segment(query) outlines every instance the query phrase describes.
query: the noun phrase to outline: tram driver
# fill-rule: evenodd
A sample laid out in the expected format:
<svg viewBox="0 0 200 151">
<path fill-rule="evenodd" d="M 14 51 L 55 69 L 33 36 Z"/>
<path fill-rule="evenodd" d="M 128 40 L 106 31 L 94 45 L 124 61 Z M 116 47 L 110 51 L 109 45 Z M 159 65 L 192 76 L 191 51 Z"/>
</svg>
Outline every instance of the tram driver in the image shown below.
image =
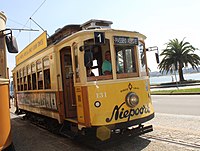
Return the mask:
<svg viewBox="0 0 200 151">
<path fill-rule="evenodd" d="M 105 54 L 105 59 L 102 65 L 102 71 L 103 75 L 108 75 L 112 74 L 112 70 L 111 57 L 110 51 L 106 51 Z"/>
</svg>

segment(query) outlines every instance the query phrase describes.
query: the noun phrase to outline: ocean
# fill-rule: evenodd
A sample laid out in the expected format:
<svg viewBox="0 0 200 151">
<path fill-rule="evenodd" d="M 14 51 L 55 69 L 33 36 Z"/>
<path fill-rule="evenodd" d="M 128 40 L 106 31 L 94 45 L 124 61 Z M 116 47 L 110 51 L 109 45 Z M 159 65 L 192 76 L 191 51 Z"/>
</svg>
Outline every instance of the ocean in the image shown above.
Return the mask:
<svg viewBox="0 0 200 151">
<path fill-rule="evenodd" d="M 179 80 L 179 76 L 177 73 L 175 78 L 175 75 L 158 76 L 156 76 L 150 77 L 150 84 L 159 84 L 163 83 L 176 82 L 176 77 L 178 82 Z M 188 74 L 189 73 L 185 74 L 184 75 L 184 79 L 187 80 L 200 80 L 200 73 L 194 73 Z"/>
</svg>

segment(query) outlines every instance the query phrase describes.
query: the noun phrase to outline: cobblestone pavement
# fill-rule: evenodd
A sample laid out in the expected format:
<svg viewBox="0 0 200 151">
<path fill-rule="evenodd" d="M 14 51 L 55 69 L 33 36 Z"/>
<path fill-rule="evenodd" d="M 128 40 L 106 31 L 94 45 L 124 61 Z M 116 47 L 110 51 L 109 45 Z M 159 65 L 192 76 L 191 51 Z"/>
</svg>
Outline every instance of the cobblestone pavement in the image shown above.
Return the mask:
<svg viewBox="0 0 200 151">
<path fill-rule="evenodd" d="M 192 145 L 198 146 L 199 148 L 194 148 L 191 150 L 200 150 L 200 120 L 200 116 L 195 116 L 181 115 L 177 115 L 165 114 L 157 113 L 156 116 L 151 122 L 154 126 L 154 131 L 149 134 L 145 134 L 144 136 L 152 136 L 160 138 L 177 142 L 181 144 Z"/>
</svg>

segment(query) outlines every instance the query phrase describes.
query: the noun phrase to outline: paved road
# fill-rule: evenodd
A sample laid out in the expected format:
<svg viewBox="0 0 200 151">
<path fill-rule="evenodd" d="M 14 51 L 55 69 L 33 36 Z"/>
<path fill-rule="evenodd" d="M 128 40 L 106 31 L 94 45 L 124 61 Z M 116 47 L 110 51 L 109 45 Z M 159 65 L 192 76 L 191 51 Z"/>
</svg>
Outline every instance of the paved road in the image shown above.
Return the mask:
<svg viewBox="0 0 200 151">
<path fill-rule="evenodd" d="M 41 128 L 32 124 L 28 121 L 24 120 L 22 120 L 22 118 L 16 116 L 11 113 L 12 130 L 13 136 L 13 141 L 16 151 L 75 151 L 73 150 L 80 151 L 84 150 L 87 151 L 91 151 L 84 146 L 77 145 L 77 143 L 67 138 L 62 137 L 58 135 L 53 134 L 48 131 Z"/>
<path fill-rule="evenodd" d="M 153 104 L 154 106 L 155 112 L 160 113 L 172 114 L 185 115 L 191 115 L 200 116 L 200 95 L 152 95 Z"/>
<path fill-rule="evenodd" d="M 127 139 L 121 141 L 113 144 L 114 143 L 108 143 L 104 145 L 98 146 L 98 148 L 97 149 L 91 148 L 84 144 L 79 144 L 75 139 L 74 141 L 51 133 L 34 125 L 27 121 L 21 120 L 21 118 L 17 118 L 16 117 L 12 118 L 12 124 L 13 140 L 16 151 L 96 151 L 94 150 L 103 151 L 157 151 L 161 151 L 159 150 L 166 151 L 172 150 L 181 151 L 194 151 L 193 149 L 183 146 L 168 143 L 156 140 L 152 140 L 145 137 L 145 135 L 138 137 L 127 137 Z M 158 128 L 157 125 L 164 119 L 162 116 L 159 119 L 160 115 L 156 115 L 158 116 L 152 121 L 150 121 L 150 123 L 155 125 L 153 133 L 148 133 L 157 136 L 155 135 L 168 136 L 165 134 L 170 132 L 172 136 L 171 129 L 167 129 L 167 132 L 165 131 L 163 134 L 163 129 Z M 173 116 L 172 118 L 170 117 L 171 120 L 173 120 Z M 169 117 L 166 118 L 169 119 Z M 183 136 L 185 136 L 184 133 Z"/>
<path fill-rule="evenodd" d="M 154 128 L 154 132 L 148 133 L 156 137 L 164 137 L 167 139 L 184 141 L 194 143 L 200 145 L 200 126 L 200 116 L 186 116 L 171 114 L 162 114 L 170 111 L 182 113 L 181 109 L 173 111 L 173 99 L 179 100 L 176 104 L 180 107 L 181 100 L 185 102 L 185 100 L 192 102 L 190 103 L 182 103 L 184 107 L 188 107 L 192 103 L 192 107 L 197 103 L 199 98 L 197 95 L 194 99 L 188 96 L 184 96 L 184 98 L 178 99 L 171 96 L 152 96 L 154 105 L 155 106 L 156 116 L 154 119 L 148 122 L 149 124 L 153 124 Z M 51 133 L 32 124 L 28 121 L 25 121 L 11 113 L 13 140 L 16 150 L 17 151 L 75 151 L 73 150 L 80 151 L 92 151 L 94 150 L 83 144 L 79 144 L 77 141 L 73 141 L 67 138 L 62 137 Z M 133 138 L 129 136 L 126 140 L 113 144 L 108 144 L 104 145 L 98 147 L 98 150 L 107 151 L 127 151 L 131 150 L 136 151 L 149 151 L 153 150 L 158 151 L 162 150 L 165 151 L 171 150 L 182 151 L 187 151 L 200 150 L 180 145 L 176 145 L 172 143 L 168 143 L 157 140 L 153 140 L 149 139 L 144 135 L 142 136 Z M 160 108 L 168 106 L 167 111 L 162 109 L 160 114 Z M 188 111 L 183 113 L 191 114 Z M 164 104 L 167 102 L 168 100 L 168 104 Z"/>
</svg>

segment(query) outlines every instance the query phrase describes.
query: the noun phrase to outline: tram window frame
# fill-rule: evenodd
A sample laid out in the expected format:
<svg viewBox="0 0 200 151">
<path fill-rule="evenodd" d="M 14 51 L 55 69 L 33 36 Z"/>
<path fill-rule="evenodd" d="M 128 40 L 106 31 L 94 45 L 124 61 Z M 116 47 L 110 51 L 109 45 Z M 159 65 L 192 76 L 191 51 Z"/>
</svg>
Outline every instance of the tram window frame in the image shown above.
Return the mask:
<svg viewBox="0 0 200 151">
<path fill-rule="evenodd" d="M 44 89 L 51 89 L 51 85 L 50 70 L 50 61 L 48 56 L 47 56 L 42 59 L 43 65 L 44 79 Z"/>
<path fill-rule="evenodd" d="M 20 82 L 19 73 L 20 71 L 18 69 L 17 74 L 17 90 L 20 91 Z"/>
<path fill-rule="evenodd" d="M 28 90 L 32 90 L 32 83 L 31 70 L 31 65 L 28 65 L 26 66 L 27 70 L 27 80 L 28 86 Z"/>
<path fill-rule="evenodd" d="M 105 52 L 111 50 L 110 47 L 110 39 L 106 38 L 104 44 L 94 44 L 94 39 L 92 38 L 93 39 L 88 39 L 84 41 L 84 48 L 83 46 L 84 53 L 84 57 L 85 71 L 88 83 L 89 81 L 100 80 L 108 80 L 113 79 L 113 74 L 109 75 L 103 75 L 102 70 L 102 65 L 105 58 L 104 57 Z M 88 51 L 88 55 L 92 55 L 92 62 L 90 66 L 86 66 L 85 58 L 87 58 L 85 56 Z M 87 72 L 88 68 L 90 70 L 94 73 L 94 76 L 88 75 Z"/>
<path fill-rule="evenodd" d="M 23 91 L 23 69 L 20 69 L 20 91 Z"/>
<path fill-rule="evenodd" d="M 77 80 L 75 80 L 77 83 L 80 82 L 80 68 L 79 70 L 80 67 L 78 59 L 78 47 L 76 43 L 74 43 L 72 47 L 74 53 L 73 58 L 74 62 L 73 60 L 74 64 L 75 65 L 73 70 L 76 72 L 74 72 L 75 74 L 75 79 Z"/>
<path fill-rule="evenodd" d="M 137 77 L 139 76 L 138 67 L 138 62 L 137 51 L 136 46 L 130 45 L 115 45 L 114 47 L 116 55 L 116 65 L 117 77 L 118 79 L 122 78 L 133 77 Z M 119 52 L 122 51 L 122 56 L 121 61 L 123 61 L 123 64 L 124 65 L 120 66 L 121 63 L 119 61 L 118 55 L 119 56 L 118 52 Z M 128 66 L 127 66 L 130 62 L 130 59 L 134 68 L 130 68 L 128 69 Z M 131 50 L 131 54 L 126 53 L 130 50 Z M 126 58 L 130 56 L 129 60 Z M 122 68 L 122 71 L 120 71 L 120 68 Z M 129 67 L 131 66 L 131 65 L 130 63 Z M 128 70 L 130 69 L 132 70 Z"/>
<path fill-rule="evenodd" d="M 24 91 L 28 90 L 27 89 L 27 72 L 26 67 L 23 67 L 23 72 L 24 78 L 23 76 L 24 87 Z"/>
<path fill-rule="evenodd" d="M 139 60 L 140 64 L 139 66 L 140 68 L 141 76 L 147 76 L 148 74 L 147 62 L 146 55 L 145 43 L 144 42 L 140 40 L 138 46 L 139 58 L 140 62 Z"/>
<path fill-rule="evenodd" d="M 38 71 L 37 74 L 37 80 L 38 86 L 38 90 L 43 89 L 43 71 Z"/>
<path fill-rule="evenodd" d="M 31 65 L 31 70 L 32 76 L 31 81 L 32 79 L 32 90 L 37 90 L 37 84 L 36 80 L 37 82 L 36 71 L 36 65 L 37 64 L 33 63 Z"/>
<path fill-rule="evenodd" d="M 19 72 L 17 70 L 17 74 L 16 75 L 18 79 L 19 77 Z"/>
<path fill-rule="evenodd" d="M 41 59 L 40 59 L 36 61 L 37 75 L 37 80 L 36 78 L 38 89 L 39 90 L 44 88 L 43 80 L 44 82 L 43 77 L 43 72 L 42 63 Z"/>
</svg>

